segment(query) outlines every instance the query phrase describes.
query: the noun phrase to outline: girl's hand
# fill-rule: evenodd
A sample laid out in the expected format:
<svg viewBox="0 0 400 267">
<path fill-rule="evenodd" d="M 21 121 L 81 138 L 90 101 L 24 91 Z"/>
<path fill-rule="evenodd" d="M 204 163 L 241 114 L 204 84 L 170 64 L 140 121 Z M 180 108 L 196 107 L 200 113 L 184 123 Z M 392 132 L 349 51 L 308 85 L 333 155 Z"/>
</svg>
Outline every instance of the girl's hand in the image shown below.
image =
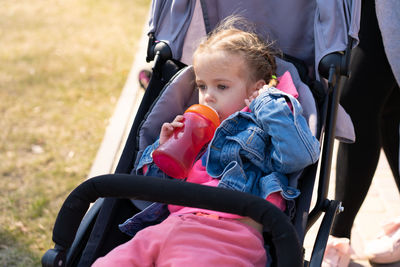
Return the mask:
<svg viewBox="0 0 400 267">
<path fill-rule="evenodd" d="M 259 94 L 259 91 L 257 90 L 255 90 L 249 97 L 248 99 L 245 99 L 245 103 L 249 108 L 251 103 Z"/>
<path fill-rule="evenodd" d="M 184 120 L 184 119 L 183 115 L 179 115 L 170 123 L 164 123 L 162 126 L 160 134 L 159 143 L 161 145 L 165 143 L 172 135 L 175 129 L 176 128 L 180 128 L 184 125 L 182 121 Z"/>
<path fill-rule="evenodd" d="M 265 87 L 268 85 L 265 85 L 259 89 L 254 91 L 249 97 L 248 99 L 245 99 L 245 104 L 249 107 L 252 101 L 260 95 L 266 91 L 267 91 L 268 87 Z"/>
<path fill-rule="evenodd" d="M 258 95 L 260 95 L 268 90 L 268 88 L 273 87 L 269 85 L 265 85 L 258 90 Z"/>
</svg>

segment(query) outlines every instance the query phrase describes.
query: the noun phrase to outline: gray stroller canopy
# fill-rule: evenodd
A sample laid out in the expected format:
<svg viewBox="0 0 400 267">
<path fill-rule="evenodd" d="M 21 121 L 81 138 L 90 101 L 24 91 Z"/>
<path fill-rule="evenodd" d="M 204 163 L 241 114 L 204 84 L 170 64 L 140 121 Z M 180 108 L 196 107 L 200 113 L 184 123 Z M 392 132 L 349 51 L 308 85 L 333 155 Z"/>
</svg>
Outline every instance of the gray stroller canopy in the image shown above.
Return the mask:
<svg viewBox="0 0 400 267">
<path fill-rule="evenodd" d="M 162 41 L 168 44 L 172 52 L 172 57 L 188 65 L 192 64 L 192 55 L 200 40 L 216 26 L 218 22 L 230 15 L 236 14 L 246 18 L 255 24 L 257 32 L 269 40 L 276 42 L 276 46 L 285 54 L 303 60 L 309 68 L 309 74 L 319 80 L 318 66 L 321 59 L 330 53 L 345 51 L 351 39 L 353 48 L 358 44 L 358 35 L 361 5 L 361 0 L 281 0 L 277 1 L 265 0 L 234 1 L 230 0 L 153 0 L 151 9 L 148 34 L 153 33 L 157 41 Z M 355 136 L 353 125 L 349 116 L 339 104 L 336 128 L 336 138 L 343 142 L 354 142 Z"/>
<path fill-rule="evenodd" d="M 201 27 L 205 29 L 204 33 L 198 32 L 201 36 L 197 36 L 197 40 L 202 37 L 213 29 L 219 21 L 232 14 L 240 15 L 255 23 L 258 33 L 271 40 L 275 40 L 278 47 L 286 54 L 304 60 L 309 67 L 318 66 L 319 62 L 323 56 L 336 51 L 345 51 L 350 37 L 355 40 L 354 45 L 358 43 L 358 36 L 361 0 L 281 0 L 277 1 L 255 0 L 242 1 L 222 0 L 153 0 L 149 24 L 149 33 L 154 33 L 157 40 L 167 42 L 172 50 L 173 58 L 179 60 L 181 59 L 186 34 L 191 23 L 196 24 L 197 28 Z M 201 12 L 202 16 L 195 14 Z"/>
</svg>

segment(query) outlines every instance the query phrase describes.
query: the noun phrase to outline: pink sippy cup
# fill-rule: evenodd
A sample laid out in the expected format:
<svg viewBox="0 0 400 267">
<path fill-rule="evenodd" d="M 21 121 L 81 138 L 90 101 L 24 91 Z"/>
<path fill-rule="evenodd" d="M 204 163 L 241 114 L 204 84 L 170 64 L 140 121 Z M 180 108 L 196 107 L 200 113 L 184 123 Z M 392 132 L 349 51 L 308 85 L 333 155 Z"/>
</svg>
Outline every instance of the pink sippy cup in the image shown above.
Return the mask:
<svg viewBox="0 0 400 267">
<path fill-rule="evenodd" d="M 203 146 L 209 142 L 213 137 L 215 131 L 220 123 L 218 115 L 215 110 L 207 106 L 199 104 L 196 104 L 191 106 L 185 111 L 183 120 L 184 126 L 180 128 L 176 128 L 173 134 L 165 143 L 161 145 L 152 153 L 153 161 L 163 172 L 172 177 L 181 179 L 186 178 L 193 165 L 196 158 Z"/>
</svg>

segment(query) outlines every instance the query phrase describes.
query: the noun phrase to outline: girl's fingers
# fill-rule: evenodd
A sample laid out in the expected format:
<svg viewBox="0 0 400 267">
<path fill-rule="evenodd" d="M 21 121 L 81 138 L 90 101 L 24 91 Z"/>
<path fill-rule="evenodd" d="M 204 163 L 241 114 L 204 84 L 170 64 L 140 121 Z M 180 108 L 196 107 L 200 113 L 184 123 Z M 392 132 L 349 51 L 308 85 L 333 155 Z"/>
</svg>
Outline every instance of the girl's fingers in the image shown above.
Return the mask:
<svg viewBox="0 0 400 267">
<path fill-rule="evenodd" d="M 177 115 L 173 121 L 174 122 L 171 122 L 172 127 L 177 128 L 183 127 L 184 123 L 183 125 L 184 116 L 182 115 Z"/>
<path fill-rule="evenodd" d="M 253 92 L 250 97 L 252 100 L 256 98 L 259 94 L 258 90 L 257 90 Z"/>
<path fill-rule="evenodd" d="M 173 133 L 175 128 L 179 128 L 183 127 L 184 124 L 182 122 L 184 118 L 182 115 L 177 115 L 174 120 L 170 123 L 167 122 L 163 124 L 161 128 L 160 137 L 159 142 L 160 140 L 160 145 L 170 138 Z"/>
<path fill-rule="evenodd" d="M 177 115 L 173 121 L 170 123 L 172 124 L 176 122 L 183 122 L 184 120 L 184 116 L 182 115 Z"/>
<path fill-rule="evenodd" d="M 252 101 L 259 95 L 258 91 L 254 91 L 249 97 L 248 99 L 245 99 L 245 104 L 249 107 Z"/>
<path fill-rule="evenodd" d="M 261 94 L 267 91 L 268 87 L 265 86 L 263 87 L 260 89 L 259 89 L 258 93 Z"/>
<path fill-rule="evenodd" d="M 180 122 L 184 120 L 184 116 L 182 115 L 177 115 L 174 120 L 175 121 L 179 121 Z"/>
<path fill-rule="evenodd" d="M 165 130 L 172 129 L 171 123 L 163 123 L 162 128 L 162 130 Z"/>
<path fill-rule="evenodd" d="M 174 121 L 171 123 L 171 126 L 174 128 L 178 128 L 183 127 L 184 124 L 182 122 Z"/>
<path fill-rule="evenodd" d="M 174 129 L 170 123 L 164 123 L 161 128 L 161 130 L 159 140 L 160 145 L 161 145 L 166 142 L 165 141 L 169 139 L 169 138 L 172 134 Z"/>
<path fill-rule="evenodd" d="M 159 135 L 165 135 L 173 132 L 174 128 L 171 123 L 164 123 L 162 126 L 161 130 L 161 134 Z"/>
</svg>

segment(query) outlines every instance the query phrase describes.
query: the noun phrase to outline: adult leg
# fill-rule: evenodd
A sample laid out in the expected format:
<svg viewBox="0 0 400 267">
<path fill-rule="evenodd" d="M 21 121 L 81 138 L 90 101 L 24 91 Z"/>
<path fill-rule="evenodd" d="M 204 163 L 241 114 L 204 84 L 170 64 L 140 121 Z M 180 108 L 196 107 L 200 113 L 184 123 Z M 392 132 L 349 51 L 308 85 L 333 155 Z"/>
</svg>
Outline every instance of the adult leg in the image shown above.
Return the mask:
<svg viewBox="0 0 400 267">
<path fill-rule="evenodd" d="M 399 87 L 395 84 L 393 91 L 385 105 L 382 120 L 381 131 L 382 129 L 382 143 L 384 151 L 396 182 L 397 186 L 400 192 L 399 160 L 399 136 L 400 110 L 400 91 Z"/>
<path fill-rule="evenodd" d="M 393 76 L 386 58 L 377 22 L 373 0 L 364 0 L 362 4 L 360 32 L 360 45 L 353 50 L 350 66 L 351 75 L 342 93 L 341 103 L 352 118 L 356 135 L 356 142 L 352 144 L 340 143 L 337 157 L 335 198 L 343 202 L 345 211 L 337 216 L 331 234 L 338 237 L 345 237 L 350 238 L 351 230 L 355 218 L 364 200 L 370 186 L 378 162 L 381 146 L 381 133 L 379 129 L 381 125 L 381 119 L 385 104 L 393 89 Z"/>
</svg>

